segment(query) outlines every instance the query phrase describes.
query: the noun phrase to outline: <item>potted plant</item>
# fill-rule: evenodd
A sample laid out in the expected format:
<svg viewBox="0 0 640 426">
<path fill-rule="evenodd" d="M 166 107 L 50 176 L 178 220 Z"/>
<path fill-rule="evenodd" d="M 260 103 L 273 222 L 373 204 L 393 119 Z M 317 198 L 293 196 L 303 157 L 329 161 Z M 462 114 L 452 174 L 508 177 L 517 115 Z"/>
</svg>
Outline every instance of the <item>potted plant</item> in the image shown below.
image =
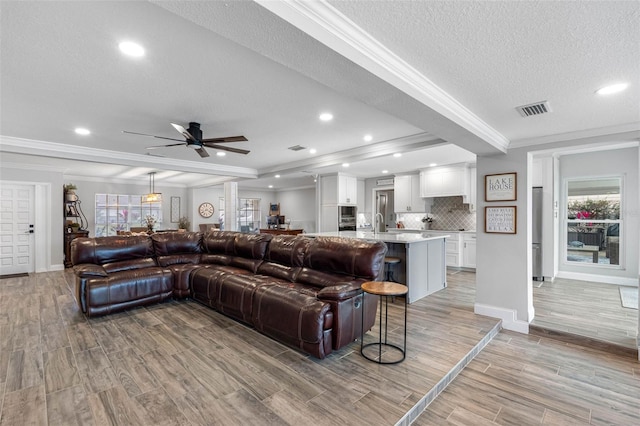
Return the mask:
<svg viewBox="0 0 640 426">
<path fill-rule="evenodd" d="M 190 229 L 191 225 L 189 220 L 188 217 L 184 216 L 179 218 L 178 225 L 179 230 L 183 230 L 187 231 Z"/>
<path fill-rule="evenodd" d="M 72 232 L 78 232 L 80 228 L 80 224 L 76 222 L 72 222 L 73 223 L 69 224 L 70 228 L 71 226 Z"/>
<path fill-rule="evenodd" d="M 70 184 L 66 184 L 62 187 L 64 188 L 65 200 L 68 202 L 73 202 L 78 200 L 78 198 L 75 192 L 77 188 L 76 184 L 68 183 Z"/>
</svg>

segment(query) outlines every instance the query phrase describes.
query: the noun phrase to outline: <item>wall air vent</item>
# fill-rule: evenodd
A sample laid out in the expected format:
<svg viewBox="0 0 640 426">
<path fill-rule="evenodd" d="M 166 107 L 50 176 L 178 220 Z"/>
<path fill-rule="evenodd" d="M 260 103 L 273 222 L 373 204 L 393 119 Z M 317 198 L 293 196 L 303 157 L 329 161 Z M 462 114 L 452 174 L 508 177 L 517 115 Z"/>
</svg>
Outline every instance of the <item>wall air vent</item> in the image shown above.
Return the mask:
<svg viewBox="0 0 640 426">
<path fill-rule="evenodd" d="M 306 149 L 305 147 L 299 145 L 295 145 L 288 148 L 290 150 L 294 151 L 298 151 Z"/>
<path fill-rule="evenodd" d="M 552 111 L 547 101 L 543 101 L 532 104 L 515 107 L 518 112 L 519 112 L 521 116 L 526 117 L 543 114 L 550 112 Z"/>
</svg>

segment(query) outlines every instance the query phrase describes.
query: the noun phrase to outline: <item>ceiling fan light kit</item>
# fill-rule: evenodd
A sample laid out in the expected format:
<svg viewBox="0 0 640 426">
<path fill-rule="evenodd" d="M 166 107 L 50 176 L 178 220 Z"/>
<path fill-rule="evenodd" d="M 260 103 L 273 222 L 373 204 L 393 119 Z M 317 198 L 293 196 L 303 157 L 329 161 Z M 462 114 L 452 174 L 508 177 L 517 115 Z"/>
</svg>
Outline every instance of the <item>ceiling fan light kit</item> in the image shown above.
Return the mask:
<svg viewBox="0 0 640 426">
<path fill-rule="evenodd" d="M 129 131 L 123 131 L 123 133 L 154 137 L 154 138 L 177 141 L 182 143 L 179 143 L 147 147 L 147 149 L 154 149 L 184 145 L 195 150 L 202 158 L 210 157 L 204 147 L 246 155 L 251 151 L 247 150 L 234 148 L 219 144 L 227 143 L 249 141 L 245 136 L 236 136 L 202 139 L 202 132 L 200 128 L 200 123 L 194 122 L 190 122 L 187 130 L 179 124 L 169 123 L 185 138 L 184 142 L 178 139 L 171 138 Z"/>
</svg>

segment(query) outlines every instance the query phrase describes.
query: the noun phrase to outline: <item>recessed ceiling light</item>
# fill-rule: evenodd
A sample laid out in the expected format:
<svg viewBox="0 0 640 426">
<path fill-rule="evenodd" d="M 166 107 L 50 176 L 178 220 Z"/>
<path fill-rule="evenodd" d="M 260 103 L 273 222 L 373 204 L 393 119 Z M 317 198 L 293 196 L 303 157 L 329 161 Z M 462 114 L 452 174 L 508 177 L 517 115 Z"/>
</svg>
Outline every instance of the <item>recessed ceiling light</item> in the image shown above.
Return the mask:
<svg viewBox="0 0 640 426">
<path fill-rule="evenodd" d="M 273 188 L 273 185 L 268 185 L 268 188 Z"/>
<path fill-rule="evenodd" d="M 217 156 L 222 157 L 226 156 L 226 153 L 221 151 L 218 151 L 216 154 Z"/>
<path fill-rule="evenodd" d="M 316 154 L 317 150 L 314 148 L 312 148 L 309 150 L 310 154 Z"/>
<path fill-rule="evenodd" d="M 145 52 L 143 47 L 139 44 L 132 42 L 126 41 L 120 43 L 119 46 L 120 51 L 125 54 L 132 57 L 140 57 L 144 56 Z"/>
<path fill-rule="evenodd" d="M 431 163 L 430 162 L 429 167 L 433 167 L 437 166 L 437 163 Z"/>
<path fill-rule="evenodd" d="M 348 163 L 342 163 L 342 167 L 349 167 L 350 164 Z"/>
<path fill-rule="evenodd" d="M 382 170 L 383 175 L 384 174 L 387 174 L 388 172 L 388 170 Z"/>
<path fill-rule="evenodd" d="M 393 156 L 397 158 L 402 156 L 402 154 L 400 153 L 394 153 Z"/>
<path fill-rule="evenodd" d="M 614 84 L 607 86 L 603 87 L 596 91 L 597 94 L 602 95 L 607 95 L 616 93 L 620 92 L 624 90 L 628 87 L 628 83 L 616 83 L 618 84 Z"/>
<path fill-rule="evenodd" d="M 280 176 L 281 175 L 277 174 L 276 173 L 275 178 L 280 178 Z"/>
<path fill-rule="evenodd" d="M 324 122 L 330 121 L 333 119 L 333 115 L 330 113 L 324 113 L 320 114 L 319 119 L 322 121 L 326 121 Z"/>
<path fill-rule="evenodd" d="M 372 135 L 368 134 L 363 137 L 364 141 L 368 142 L 372 141 L 373 138 Z"/>
<path fill-rule="evenodd" d="M 89 130 L 85 128 L 76 128 L 75 131 L 76 134 L 81 135 L 88 135 L 91 133 L 90 130 Z"/>
</svg>

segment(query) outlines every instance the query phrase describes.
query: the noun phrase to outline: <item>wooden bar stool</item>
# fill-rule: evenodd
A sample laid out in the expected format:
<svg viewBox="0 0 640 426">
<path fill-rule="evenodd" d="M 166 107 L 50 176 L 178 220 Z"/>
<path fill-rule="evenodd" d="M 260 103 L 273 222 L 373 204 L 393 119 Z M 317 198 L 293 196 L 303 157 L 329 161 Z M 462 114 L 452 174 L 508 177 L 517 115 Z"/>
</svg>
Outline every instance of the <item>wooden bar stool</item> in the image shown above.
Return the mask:
<svg viewBox="0 0 640 426">
<path fill-rule="evenodd" d="M 385 281 L 390 282 L 397 282 L 394 277 L 393 273 L 393 269 L 394 265 L 398 264 L 401 262 L 401 258 L 389 256 L 384 258 L 384 262 L 386 271 L 386 274 Z"/>
</svg>

